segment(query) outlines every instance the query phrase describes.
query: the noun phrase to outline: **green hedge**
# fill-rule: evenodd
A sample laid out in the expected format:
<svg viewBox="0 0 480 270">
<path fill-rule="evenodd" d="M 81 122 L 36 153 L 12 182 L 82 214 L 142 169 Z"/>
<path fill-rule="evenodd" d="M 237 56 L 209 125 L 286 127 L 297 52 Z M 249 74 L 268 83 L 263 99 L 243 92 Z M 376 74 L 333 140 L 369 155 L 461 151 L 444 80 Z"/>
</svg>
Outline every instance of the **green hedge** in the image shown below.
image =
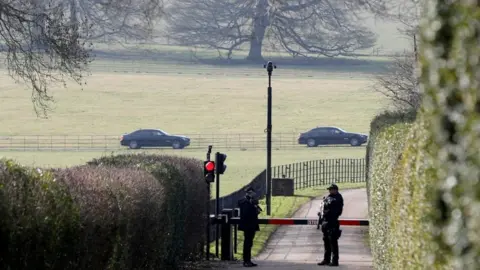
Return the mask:
<svg viewBox="0 0 480 270">
<path fill-rule="evenodd" d="M 372 142 L 369 154 L 370 213 L 372 221 L 371 240 L 375 269 L 480 269 L 480 110 L 479 71 L 480 41 L 480 8 L 476 1 L 439 1 L 430 7 L 427 18 L 428 23 L 423 28 L 420 58 L 422 62 L 422 82 L 425 94 L 421 113 L 412 127 L 397 125 L 383 127 Z"/>
<path fill-rule="evenodd" d="M 366 149 L 366 158 L 365 156 L 366 163 L 367 195 L 369 202 L 370 200 L 371 188 L 369 179 L 373 149 L 378 139 L 377 138 L 381 133 L 384 129 L 397 124 L 404 124 L 413 123 L 416 119 L 417 115 L 417 111 L 413 110 L 408 110 L 406 111 L 386 111 L 379 114 L 374 117 L 370 124 L 369 140 Z"/>
<path fill-rule="evenodd" d="M 57 170 L 53 172 L 58 182 L 65 186 L 78 210 L 80 219 L 80 226 L 74 246 L 76 250 L 76 256 L 70 259 L 71 269 L 155 269 L 155 266 L 163 263 L 163 251 L 166 247 L 162 241 L 165 224 L 162 211 L 166 198 L 165 190 L 162 186 L 151 174 L 139 169 L 105 168 L 97 168 L 89 166 L 81 166 L 67 169 Z"/>
<path fill-rule="evenodd" d="M 370 236 L 371 242 L 372 254 L 376 265 L 391 265 L 390 235 L 391 231 L 389 222 L 391 215 L 398 209 L 393 209 L 390 203 L 391 197 L 396 193 L 395 186 L 397 179 L 392 176 L 396 169 L 396 164 L 401 157 L 401 153 L 405 144 L 405 135 L 408 131 L 410 125 L 406 124 L 399 124 L 385 128 L 381 132 L 377 134 L 372 145 L 371 158 L 370 162 L 371 166 L 367 180 L 368 185 L 369 201 Z"/>
<path fill-rule="evenodd" d="M 439 252 L 434 253 L 435 263 L 446 265 L 450 262 L 456 269 L 480 269 L 480 135 L 480 3 L 476 1 L 449 1 L 443 0 L 438 2 L 434 10 L 427 15 L 427 23 L 422 34 L 423 45 L 421 49 L 422 77 L 426 98 L 424 105 L 426 127 L 424 152 L 428 153 L 427 158 L 429 162 L 428 179 L 432 184 L 430 203 L 436 211 L 432 213 L 431 219 L 432 233 L 435 237 L 436 248 Z"/>
<path fill-rule="evenodd" d="M 68 269 L 73 263 L 71 258 L 76 258 L 76 243 L 80 228 L 80 218 L 79 211 L 66 188 L 56 180 L 51 173 L 45 173 L 32 169 L 22 167 L 11 161 L 0 160 L 0 269 Z"/>
<path fill-rule="evenodd" d="M 204 242 L 206 227 L 205 221 L 206 213 L 206 207 L 208 199 L 207 187 L 202 176 L 203 170 L 201 161 L 194 159 L 172 156 L 153 155 L 141 154 L 126 154 L 99 158 L 88 162 L 89 165 L 98 166 L 104 166 L 124 168 L 132 167 L 145 169 L 157 178 L 164 188 L 167 195 L 165 203 L 164 216 L 169 225 L 165 229 L 164 234 L 168 237 L 163 240 L 168 244 L 168 248 L 164 252 L 165 260 L 164 265 L 170 267 L 175 267 L 181 260 L 192 259 L 202 254 L 202 245 Z"/>
<path fill-rule="evenodd" d="M 64 169 L 51 169 L 43 171 L 20 166 L 11 161 L 0 161 L 0 269 L 126 269 L 179 269 L 183 261 L 194 259 L 201 255 L 205 229 L 205 209 L 208 198 L 205 185 L 202 177 L 201 162 L 197 160 L 174 157 L 147 155 L 122 155 L 102 158 L 93 161 L 88 165 Z"/>
</svg>

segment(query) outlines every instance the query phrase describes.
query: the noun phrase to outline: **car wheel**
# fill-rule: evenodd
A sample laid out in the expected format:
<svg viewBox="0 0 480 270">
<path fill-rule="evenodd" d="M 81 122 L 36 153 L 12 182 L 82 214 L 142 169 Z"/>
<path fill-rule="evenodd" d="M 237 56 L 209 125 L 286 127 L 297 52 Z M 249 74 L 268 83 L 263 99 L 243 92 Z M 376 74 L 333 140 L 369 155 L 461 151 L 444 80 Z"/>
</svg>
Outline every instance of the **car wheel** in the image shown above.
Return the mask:
<svg viewBox="0 0 480 270">
<path fill-rule="evenodd" d="M 129 144 L 129 148 L 132 149 L 139 149 L 140 147 L 136 141 L 131 141 Z"/>
<path fill-rule="evenodd" d="M 358 146 L 359 144 L 359 140 L 356 138 L 352 138 L 350 141 L 351 146 Z"/>
<path fill-rule="evenodd" d="M 182 149 L 183 147 L 182 143 L 179 141 L 174 141 L 172 144 L 172 148 L 175 149 Z"/>
<path fill-rule="evenodd" d="M 309 147 L 313 147 L 317 146 L 315 139 L 308 139 L 307 142 L 307 146 Z"/>
</svg>

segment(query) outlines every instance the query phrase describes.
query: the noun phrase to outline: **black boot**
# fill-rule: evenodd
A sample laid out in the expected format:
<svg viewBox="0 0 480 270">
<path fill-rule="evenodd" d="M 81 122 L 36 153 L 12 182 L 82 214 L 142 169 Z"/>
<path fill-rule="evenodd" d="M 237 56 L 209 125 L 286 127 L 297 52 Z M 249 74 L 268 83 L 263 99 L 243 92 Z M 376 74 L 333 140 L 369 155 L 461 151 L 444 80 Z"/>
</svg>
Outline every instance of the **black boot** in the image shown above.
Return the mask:
<svg viewBox="0 0 480 270">
<path fill-rule="evenodd" d="M 331 263 L 328 261 L 324 260 L 320 262 L 316 265 L 328 265 Z"/>
<path fill-rule="evenodd" d="M 328 265 L 331 266 L 339 266 L 339 263 L 337 262 L 332 262 Z"/>
</svg>

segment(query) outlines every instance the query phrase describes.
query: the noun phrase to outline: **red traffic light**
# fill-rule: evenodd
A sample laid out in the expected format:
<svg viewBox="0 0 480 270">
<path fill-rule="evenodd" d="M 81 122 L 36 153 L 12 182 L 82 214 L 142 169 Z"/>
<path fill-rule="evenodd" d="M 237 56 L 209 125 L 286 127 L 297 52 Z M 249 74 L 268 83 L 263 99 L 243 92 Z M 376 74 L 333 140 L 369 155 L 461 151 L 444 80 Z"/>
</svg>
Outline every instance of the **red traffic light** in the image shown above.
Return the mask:
<svg viewBox="0 0 480 270">
<path fill-rule="evenodd" d="M 210 172 L 213 171 L 214 171 L 215 167 L 215 163 L 212 161 L 210 161 L 205 164 L 205 169 Z"/>
</svg>

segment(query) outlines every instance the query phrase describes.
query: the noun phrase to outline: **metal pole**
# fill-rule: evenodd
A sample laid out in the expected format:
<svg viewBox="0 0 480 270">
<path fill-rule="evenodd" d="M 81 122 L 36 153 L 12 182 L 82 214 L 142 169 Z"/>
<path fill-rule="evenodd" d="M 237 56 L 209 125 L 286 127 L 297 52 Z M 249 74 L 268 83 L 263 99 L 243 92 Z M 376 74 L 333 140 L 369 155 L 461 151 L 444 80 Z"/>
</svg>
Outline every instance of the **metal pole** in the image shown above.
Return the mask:
<svg viewBox="0 0 480 270">
<path fill-rule="evenodd" d="M 267 136 L 267 158 L 266 179 L 267 183 L 266 188 L 267 186 L 266 197 L 266 201 L 267 215 L 271 215 L 271 175 L 271 144 L 272 122 L 272 95 L 271 78 L 273 70 L 276 66 L 272 62 L 268 62 L 266 66 L 268 75 L 268 80 L 267 97 L 268 95 L 267 102 L 267 130 L 266 128 Z"/>
<path fill-rule="evenodd" d="M 215 173 L 216 177 L 216 209 L 215 214 L 218 219 L 220 212 L 219 193 L 220 195 L 220 175 L 216 169 Z M 219 224 L 217 224 L 216 227 L 216 243 L 215 252 L 217 259 L 219 256 Z M 215 156 L 215 166 L 218 166 L 216 165 L 218 162 L 218 158 L 219 152 L 217 152 Z"/>
<path fill-rule="evenodd" d="M 210 258 L 210 227 L 211 229 L 210 222 L 210 205 L 211 189 L 210 184 L 207 184 L 208 199 L 207 202 L 207 217 L 206 236 L 206 260 L 208 261 Z"/>
<path fill-rule="evenodd" d="M 211 187 L 210 183 L 207 183 L 207 191 L 208 195 L 207 204 L 207 217 L 206 236 L 206 260 L 208 261 L 210 258 L 210 227 L 210 205 L 211 191 Z M 210 158 L 212 146 L 210 145 L 209 144 L 207 155 L 206 154 L 207 161 L 210 161 Z"/>
</svg>

